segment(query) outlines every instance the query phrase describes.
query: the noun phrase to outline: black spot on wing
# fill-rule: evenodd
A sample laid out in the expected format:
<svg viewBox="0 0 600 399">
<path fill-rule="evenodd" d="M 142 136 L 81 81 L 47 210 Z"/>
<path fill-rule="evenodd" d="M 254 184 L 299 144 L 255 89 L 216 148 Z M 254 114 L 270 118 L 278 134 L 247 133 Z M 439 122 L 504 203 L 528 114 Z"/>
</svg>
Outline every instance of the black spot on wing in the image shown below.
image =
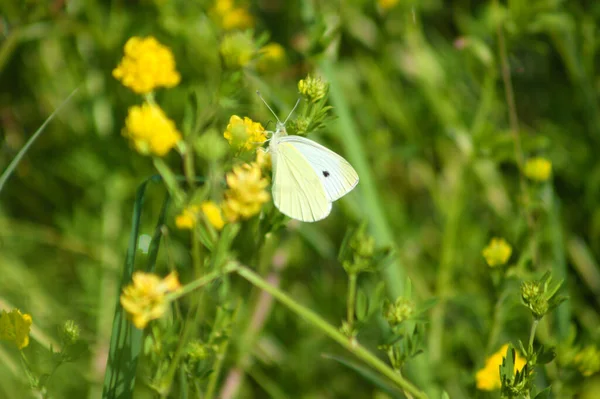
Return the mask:
<svg viewBox="0 0 600 399">
<path fill-rule="evenodd" d="M 322 172 L 324 177 L 327 177 L 331 174 L 327 171 L 325 170 Z"/>
</svg>

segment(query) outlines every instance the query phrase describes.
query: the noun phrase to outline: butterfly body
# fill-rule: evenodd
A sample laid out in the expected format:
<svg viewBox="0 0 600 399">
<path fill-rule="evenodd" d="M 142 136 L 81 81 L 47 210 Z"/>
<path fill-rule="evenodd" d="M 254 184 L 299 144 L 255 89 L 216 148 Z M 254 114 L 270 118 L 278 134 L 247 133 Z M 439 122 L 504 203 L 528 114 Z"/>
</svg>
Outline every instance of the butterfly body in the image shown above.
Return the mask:
<svg viewBox="0 0 600 399">
<path fill-rule="evenodd" d="M 332 207 L 332 202 L 340 198 L 349 192 L 358 184 L 359 178 L 355 170 L 343 157 L 313 141 L 303 137 L 294 135 L 287 135 L 284 124 L 278 122 L 277 127 L 270 141 L 269 148 L 272 159 L 273 175 L 272 192 L 274 203 L 282 213 L 292 218 L 306 222 L 312 222 L 320 220 L 328 216 Z"/>
</svg>

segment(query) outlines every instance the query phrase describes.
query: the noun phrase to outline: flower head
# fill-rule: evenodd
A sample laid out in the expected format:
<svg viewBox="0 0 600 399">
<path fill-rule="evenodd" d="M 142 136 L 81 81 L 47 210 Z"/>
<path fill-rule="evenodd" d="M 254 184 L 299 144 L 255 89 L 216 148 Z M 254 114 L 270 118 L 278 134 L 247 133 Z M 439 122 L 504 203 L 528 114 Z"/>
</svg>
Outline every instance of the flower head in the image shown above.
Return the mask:
<svg viewBox="0 0 600 399">
<path fill-rule="evenodd" d="M 238 115 L 232 115 L 223 136 L 235 148 L 240 148 L 249 151 L 261 145 L 267 138 L 264 127 L 258 122 L 254 122 L 250 118 L 246 117 L 242 120 Z"/>
<path fill-rule="evenodd" d="M 215 4 L 212 10 L 213 19 L 225 30 L 233 30 L 237 29 L 242 30 L 250 28 L 254 25 L 254 20 L 247 7 L 240 6 L 236 7 L 233 0 L 216 0 Z"/>
<path fill-rule="evenodd" d="M 272 167 L 272 163 L 271 154 L 263 149 L 264 148 L 258 148 L 256 152 L 256 158 L 255 163 L 263 170 L 270 170 Z"/>
<path fill-rule="evenodd" d="M 214 202 L 210 201 L 205 201 L 200 205 L 202 212 L 207 220 L 215 229 L 220 230 L 223 228 L 225 223 L 223 219 L 220 207 L 215 204 Z"/>
<path fill-rule="evenodd" d="M 137 328 L 142 329 L 147 325 L 149 321 L 160 318 L 165 312 L 167 308 L 167 303 L 165 300 L 165 294 L 176 290 L 181 287 L 175 272 L 171 273 L 162 280 L 155 274 L 142 272 L 135 272 L 132 277 L 132 283 L 124 288 L 120 298 L 121 304 L 131 318 L 133 323 Z"/>
<path fill-rule="evenodd" d="M 62 341 L 64 345 L 71 345 L 78 341 L 80 336 L 80 327 L 72 320 L 67 320 L 63 325 L 63 327 L 61 331 L 61 335 Z"/>
<path fill-rule="evenodd" d="M 512 247 L 502 238 L 492 238 L 489 244 L 483 249 L 482 253 L 488 265 L 492 267 L 503 265 L 508 261 L 511 255 L 512 251 Z"/>
<path fill-rule="evenodd" d="M 272 42 L 266 45 L 259 50 L 259 58 L 257 64 L 257 68 L 259 71 L 266 72 L 276 70 L 283 66 L 285 62 L 285 50 L 280 44 Z"/>
<path fill-rule="evenodd" d="M 320 77 L 314 77 L 309 75 L 304 79 L 299 81 L 298 86 L 299 92 L 308 100 L 312 102 L 316 102 L 321 99 L 327 94 L 328 90 L 328 85 L 326 82 L 322 81 Z"/>
<path fill-rule="evenodd" d="M 501 388 L 500 371 L 499 369 L 505 357 L 508 348 L 508 344 L 505 344 L 496 352 L 486 359 L 485 366 L 476 373 L 476 385 L 479 390 L 491 391 L 496 390 Z M 516 354 L 514 366 L 515 373 L 520 370 L 525 366 L 526 360 L 517 353 Z"/>
<path fill-rule="evenodd" d="M 175 87 L 180 81 L 180 76 L 175 67 L 175 60 L 173 55 L 169 48 L 162 45 L 155 38 L 150 36 L 145 38 L 135 37 L 130 38 L 126 43 L 124 49 L 125 54 L 119 65 L 113 71 L 113 76 L 122 82 L 122 84 L 139 94 L 149 93 L 158 87 Z"/>
<path fill-rule="evenodd" d="M 542 157 L 535 157 L 527 160 L 524 167 L 524 173 L 526 177 L 530 179 L 535 181 L 542 182 L 548 180 L 551 174 L 552 170 L 552 166 L 551 162 L 547 159 Z"/>
<path fill-rule="evenodd" d="M 252 60 L 255 54 L 255 44 L 251 32 L 235 32 L 227 34 L 223 39 L 220 46 L 220 53 L 222 56 L 226 66 L 233 69 L 243 68 Z"/>
<path fill-rule="evenodd" d="M 263 204 L 269 201 L 270 197 L 265 189 L 268 185 L 267 180 L 262 177 L 260 167 L 254 163 L 234 167 L 232 172 L 228 173 L 226 178 L 228 186 L 228 189 L 225 194 L 225 201 L 223 205 L 223 211 L 226 217 L 229 221 L 234 222 L 240 219 L 247 219 L 259 213 Z"/>
<path fill-rule="evenodd" d="M 193 229 L 196 224 L 198 219 L 199 209 L 198 205 L 191 205 L 183 209 L 182 213 L 177 216 L 175 220 L 175 224 L 178 229 L 189 229 L 187 230 Z"/>
<path fill-rule="evenodd" d="M 143 105 L 130 107 L 126 120 L 123 135 L 130 140 L 134 148 L 142 154 L 146 155 L 151 154 L 159 156 L 165 156 L 181 139 L 181 135 L 177 129 L 174 122 L 168 118 L 159 106 L 145 103 Z"/>
<path fill-rule="evenodd" d="M 28 314 L 22 314 L 18 309 L 14 309 L 9 312 L 3 311 L 5 310 L 0 311 L 0 340 L 5 340 L 14 342 L 18 349 L 22 349 L 28 346 L 29 342 L 29 334 L 32 323 L 32 317 Z"/>
<path fill-rule="evenodd" d="M 416 307 L 414 302 L 407 298 L 402 297 L 398 297 L 394 303 L 390 303 L 385 307 L 384 312 L 384 317 L 388 322 L 392 326 L 396 326 L 409 319 L 414 315 Z"/>
</svg>

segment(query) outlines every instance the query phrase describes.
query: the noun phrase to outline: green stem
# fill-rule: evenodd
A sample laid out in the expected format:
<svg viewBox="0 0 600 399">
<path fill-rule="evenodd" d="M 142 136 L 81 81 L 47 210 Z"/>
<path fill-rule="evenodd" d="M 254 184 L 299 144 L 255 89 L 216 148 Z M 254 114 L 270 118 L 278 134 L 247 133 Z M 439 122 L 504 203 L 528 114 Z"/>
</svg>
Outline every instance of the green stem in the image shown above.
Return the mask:
<svg viewBox="0 0 600 399">
<path fill-rule="evenodd" d="M 195 187 L 195 175 L 194 156 L 194 152 L 190 150 L 190 147 L 182 141 L 182 145 L 180 150 L 182 154 L 183 158 L 184 165 L 184 173 L 186 177 L 187 183 L 192 191 Z"/>
<path fill-rule="evenodd" d="M 209 379 L 204 397 L 204 399 L 212 399 L 215 394 L 217 385 L 226 356 L 227 351 L 230 343 L 230 339 L 227 339 L 218 345 L 218 349 L 216 351 L 216 361 Z M 217 317 L 212 333 L 213 334 L 212 339 L 216 336 L 215 332 L 221 333 L 224 326 L 233 319 L 235 319 L 235 314 L 233 317 L 226 313 L 220 308 Z M 240 309 L 240 301 L 238 300 L 235 313 Z"/>
<path fill-rule="evenodd" d="M 428 396 L 396 372 L 381 360 L 359 344 L 356 340 L 350 340 L 337 329 L 311 310 L 301 305 L 278 288 L 271 285 L 247 267 L 239 266 L 236 271 L 236 273 L 257 287 L 267 292 L 289 309 L 321 331 L 376 370 L 387 377 L 399 387 L 413 395 L 416 398 L 424 399 Z"/>
<path fill-rule="evenodd" d="M 349 280 L 347 296 L 347 322 L 351 332 L 352 331 L 354 322 L 354 318 L 356 297 L 357 275 L 355 272 L 350 272 L 348 276 Z"/>
<path fill-rule="evenodd" d="M 202 277 L 195 280 L 187 284 L 177 291 L 172 293 L 165 296 L 165 301 L 168 302 L 176 300 L 201 287 L 225 275 L 236 271 L 239 266 L 235 263 L 228 263 L 224 268 L 212 272 L 207 274 Z"/>
<path fill-rule="evenodd" d="M 531 327 L 529 339 L 528 350 L 529 351 L 528 355 L 531 355 L 533 351 L 533 342 L 535 337 L 535 333 L 538 325 L 539 323 L 539 319 L 535 318 L 534 319 Z"/>
</svg>

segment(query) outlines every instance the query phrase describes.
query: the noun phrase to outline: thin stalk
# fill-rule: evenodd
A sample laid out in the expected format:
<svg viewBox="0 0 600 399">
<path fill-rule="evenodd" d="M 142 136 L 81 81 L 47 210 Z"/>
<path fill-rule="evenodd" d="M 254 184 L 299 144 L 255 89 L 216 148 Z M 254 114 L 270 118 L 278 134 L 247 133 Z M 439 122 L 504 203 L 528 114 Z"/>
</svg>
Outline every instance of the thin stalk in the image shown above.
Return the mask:
<svg viewBox="0 0 600 399">
<path fill-rule="evenodd" d="M 347 304 L 347 322 L 351 332 L 352 331 L 354 323 L 355 306 L 356 298 L 357 274 L 354 272 L 350 272 L 348 276 L 349 281 L 348 281 Z"/>
<path fill-rule="evenodd" d="M 293 312 L 304 319 L 316 328 L 320 330 L 332 339 L 370 366 L 387 377 L 399 387 L 412 395 L 416 398 L 425 399 L 427 395 L 397 373 L 385 363 L 354 340 L 350 340 L 336 328 L 330 324 L 317 314 L 311 310 L 299 304 L 292 298 L 278 288 L 271 285 L 247 267 L 239 266 L 236 273 L 257 287 L 267 292 Z"/>
<path fill-rule="evenodd" d="M 230 344 L 231 340 L 227 339 L 220 344 L 216 352 L 218 355 L 208 382 L 206 391 L 203 399 L 212 399 L 216 393 L 217 383 L 218 383 L 226 356 L 227 351 Z M 224 326 L 228 320 L 228 315 L 218 315 L 213 330 L 213 334 Z M 238 300 L 235 313 L 239 310 L 241 302 Z M 222 312 L 221 308 L 218 312 Z M 235 318 L 235 314 L 234 316 L 231 318 Z"/>
<path fill-rule="evenodd" d="M 214 271 L 203 276 L 187 284 L 177 291 L 169 294 L 165 296 L 165 301 L 170 302 L 178 299 L 203 286 L 227 274 L 234 272 L 238 267 L 238 265 L 234 263 L 228 263 L 223 269 Z"/>
<path fill-rule="evenodd" d="M 185 144 L 184 145 L 182 141 L 182 145 L 180 149 L 183 158 L 184 168 L 184 172 L 188 185 L 192 191 L 195 187 L 195 173 L 194 156 L 194 152 L 190 150 L 189 145 Z"/>
<path fill-rule="evenodd" d="M 535 318 L 534 318 L 530 331 L 529 342 L 528 346 L 528 350 L 530 353 L 532 352 L 533 344 L 534 339 L 536 330 L 539 323 L 539 319 Z"/>
</svg>

